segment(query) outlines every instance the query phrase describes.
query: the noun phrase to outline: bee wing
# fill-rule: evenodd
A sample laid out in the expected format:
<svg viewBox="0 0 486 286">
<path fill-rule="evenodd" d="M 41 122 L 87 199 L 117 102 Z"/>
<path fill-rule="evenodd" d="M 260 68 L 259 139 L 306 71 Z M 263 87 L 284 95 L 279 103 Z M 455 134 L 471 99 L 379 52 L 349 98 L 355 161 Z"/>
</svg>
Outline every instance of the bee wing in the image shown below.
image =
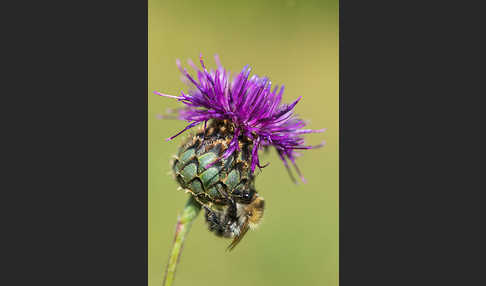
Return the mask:
<svg viewBox="0 0 486 286">
<path fill-rule="evenodd" d="M 249 220 L 247 219 L 243 225 L 241 229 L 242 229 L 239 235 L 235 237 L 229 246 L 228 245 L 227 251 L 230 251 L 234 249 L 234 248 L 241 240 L 247 232 L 249 228 Z"/>
</svg>

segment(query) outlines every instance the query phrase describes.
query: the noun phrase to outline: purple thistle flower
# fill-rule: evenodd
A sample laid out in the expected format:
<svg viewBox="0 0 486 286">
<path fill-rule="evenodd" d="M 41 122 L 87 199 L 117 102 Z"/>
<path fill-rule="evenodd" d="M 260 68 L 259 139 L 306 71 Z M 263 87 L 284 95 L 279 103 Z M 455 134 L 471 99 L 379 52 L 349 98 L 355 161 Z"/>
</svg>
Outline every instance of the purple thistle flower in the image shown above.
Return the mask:
<svg viewBox="0 0 486 286">
<path fill-rule="evenodd" d="M 314 149 L 323 146 L 325 142 L 315 146 L 305 145 L 303 134 L 323 132 L 327 129 L 302 129 L 307 125 L 304 121 L 294 116 L 293 109 L 303 96 L 298 97 L 292 104 L 281 104 L 282 95 L 284 90 L 283 84 L 279 89 L 278 84 L 271 91 L 271 81 L 267 78 L 254 75 L 249 78 L 251 69 L 248 65 L 234 78 L 230 79 L 230 73 L 223 68 L 217 55 L 214 56 L 218 69 L 208 71 L 200 54 L 201 71 L 196 67 L 192 61 L 187 61 L 197 74 L 197 80 L 182 67 L 180 61 L 175 62 L 184 76 L 184 80 L 190 88 L 187 93 L 181 92 L 181 96 L 176 96 L 155 92 L 157 95 L 174 98 L 183 103 L 185 107 L 177 110 L 177 118 L 189 122 L 188 126 L 167 140 L 171 140 L 187 130 L 201 123 L 207 124 L 210 119 L 229 120 L 234 124 L 234 131 L 233 138 L 220 160 L 224 160 L 240 148 L 238 142 L 240 136 L 245 136 L 254 143 L 251 165 L 252 174 L 256 167 L 262 168 L 259 161 L 258 152 L 262 148 L 273 146 L 289 172 L 290 176 L 294 180 L 289 168 L 288 161 L 292 163 L 301 179 L 306 182 L 295 162 L 296 157 L 300 155 L 296 150 Z"/>
</svg>

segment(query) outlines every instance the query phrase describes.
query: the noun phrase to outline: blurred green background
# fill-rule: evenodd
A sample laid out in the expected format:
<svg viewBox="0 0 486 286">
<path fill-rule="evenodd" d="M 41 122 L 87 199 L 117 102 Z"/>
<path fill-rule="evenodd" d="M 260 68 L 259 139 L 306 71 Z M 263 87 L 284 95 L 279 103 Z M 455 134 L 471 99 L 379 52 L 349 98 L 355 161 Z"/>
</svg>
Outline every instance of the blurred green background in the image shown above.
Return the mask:
<svg viewBox="0 0 486 286">
<path fill-rule="evenodd" d="M 197 218 L 185 244 L 175 281 L 176 286 L 191 285 L 281 285 L 338 285 L 338 51 L 338 1 L 299 1 L 295 0 L 267 1 L 172 1 L 148 0 L 149 59 L 148 86 L 148 149 L 149 155 L 148 274 L 150 286 L 160 286 L 174 234 L 176 220 L 187 199 L 185 194 L 177 190 L 177 184 L 169 175 L 169 160 L 176 151 L 182 137 L 166 143 L 165 139 L 185 127 L 185 122 L 157 119 L 157 114 L 164 114 L 167 109 L 180 106 L 175 100 L 154 95 L 154 90 L 176 95 L 187 88 L 180 80 L 180 75 L 174 60 L 179 57 L 186 67 L 186 59 L 191 58 L 197 63 L 199 52 L 204 55 L 206 67 L 215 67 L 213 55 L 219 53 L 223 66 L 235 73 L 248 63 L 253 69 L 251 73 L 270 77 L 273 84 L 285 85 L 284 102 L 289 103 L 302 94 L 303 98 L 296 107 L 296 114 L 310 121 L 309 128 L 328 128 L 325 133 L 307 135 L 306 142 L 316 145 L 325 139 L 327 144 L 324 148 L 306 151 L 297 161 L 308 182 L 296 185 L 292 183 L 283 165 L 273 151 L 261 157 L 261 162 L 271 162 L 256 179 L 256 186 L 266 203 L 264 220 L 258 230 L 249 232 L 243 241 L 230 254 L 224 250 L 230 241 L 217 237 L 208 231 L 202 215 Z"/>
</svg>

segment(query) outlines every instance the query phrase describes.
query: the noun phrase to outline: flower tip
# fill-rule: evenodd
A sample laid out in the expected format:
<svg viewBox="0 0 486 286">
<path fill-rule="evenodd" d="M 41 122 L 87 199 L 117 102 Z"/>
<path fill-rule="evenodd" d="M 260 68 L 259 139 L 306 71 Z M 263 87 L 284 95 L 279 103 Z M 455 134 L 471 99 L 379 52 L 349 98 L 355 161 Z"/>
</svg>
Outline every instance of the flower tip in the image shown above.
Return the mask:
<svg viewBox="0 0 486 286">
<path fill-rule="evenodd" d="M 152 92 L 157 95 L 176 99 L 181 99 L 181 97 L 167 94 L 161 93 L 156 91 Z"/>
<path fill-rule="evenodd" d="M 248 76 L 249 75 L 251 71 L 251 67 L 247 64 L 248 65 L 245 65 L 242 71 L 242 74 L 246 76 L 247 78 Z"/>
<path fill-rule="evenodd" d="M 320 148 L 326 145 L 326 141 L 324 140 L 319 144 L 314 147 L 316 148 Z"/>
<path fill-rule="evenodd" d="M 184 69 L 183 69 L 181 64 L 181 60 L 177 58 L 176 60 L 176 64 L 181 73 L 185 74 L 184 73 Z"/>
<path fill-rule="evenodd" d="M 192 67 L 197 73 L 197 69 L 198 70 L 196 66 L 192 60 L 193 59 L 188 59 L 187 62 L 190 67 L 191 65 L 191 69 Z"/>
<path fill-rule="evenodd" d="M 222 67 L 219 55 L 217 54 L 214 55 L 214 56 L 216 64 L 218 67 L 218 68 L 222 68 Z"/>
<path fill-rule="evenodd" d="M 200 53 L 199 57 L 201 65 L 205 71 L 206 70 L 207 70 L 204 64 L 202 53 Z"/>
</svg>

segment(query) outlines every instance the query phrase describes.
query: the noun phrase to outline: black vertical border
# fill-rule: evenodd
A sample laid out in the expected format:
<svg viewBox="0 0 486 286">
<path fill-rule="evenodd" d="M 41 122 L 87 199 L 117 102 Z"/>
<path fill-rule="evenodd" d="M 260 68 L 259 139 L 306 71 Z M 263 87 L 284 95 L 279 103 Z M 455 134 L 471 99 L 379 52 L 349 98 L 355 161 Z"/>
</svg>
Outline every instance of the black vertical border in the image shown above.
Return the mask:
<svg viewBox="0 0 486 286">
<path fill-rule="evenodd" d="M 476 213 L 483 208 L 484 200 L 475 197 L 484 189 L 483 176 L 477 174 L 482 169 L 484 142 L 478 139 L 484 124 L 477 116 L 483 114 L 484 104 L 478 102 L 484 93 L 483 83 L 477 76 L 484 74 L 478 61 L 484 53 L 484 44 L 479 43 L 482 25 L 478 25 L 481 9 L 465 4 L 425 1 L 413 2 L 340 0 L 340 285 L 483 285 L 484 276 L 478 268 L 484 259 L 484 235 L 478 235 L 484 219 Z"/>
<path fill-rule="evenodd" d="M 7 20 L 9 32 L 3 39 L 11 65 L 4 63 L 9 75 L 4 82 L 11 90 L 2 94 L 11 102 L 4 104 L 2 139 L 8 146 L 1 148 L 6 152 L 2 159 L 7 169 L 2 180 L 8 186 L 2 187 L 2 216 L 7 219 L 2 225 L 4 272 L 1 285 L 147 285 L 147 236 L 147 98 L 148 48 L 147 1 L 91 1 L 78 2 L 49 2 L 22 3 L 16 8 L 2 10 L 12 18 Z"/>
<path fill-rule="evenodd" d="M 398 7 L 382 1 L 363 1 L 341 0 L 340 5 L 340 282 L 343 286 L 367 284 L 374 285 L 416 285 L 417 273 L 413 265 L 410 248 L 410 232 L 405 229 L 408 225 L 405 220 L 410 214 L 409 204 L 415 187 L 411 183 L 414 179 L 405 177 L 417 166 L 410 166 L 410 150 L 404 130 L 410 130 L 411 118 L 405 111 L 410 103 L 400 99 L 410 97 L 402 79 L 408 76 L 404 67 L 407 67 L 402 44 L 404 20 Z"/>
</svg>

